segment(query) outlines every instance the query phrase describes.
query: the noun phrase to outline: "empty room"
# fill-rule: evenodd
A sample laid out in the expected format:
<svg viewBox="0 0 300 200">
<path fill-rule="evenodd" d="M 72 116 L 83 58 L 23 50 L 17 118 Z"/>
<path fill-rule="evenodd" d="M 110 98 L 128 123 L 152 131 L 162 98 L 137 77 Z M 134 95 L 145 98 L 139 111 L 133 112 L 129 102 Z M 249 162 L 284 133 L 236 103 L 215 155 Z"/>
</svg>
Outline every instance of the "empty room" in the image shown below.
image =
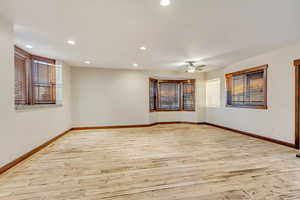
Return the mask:
<svg viewBox="0 0 300 200">
<path fill-rule="evenodd" d="M 300 0 L 294 0 L 0 0 L 0 200 L 226 200 L 300 200 L 300 195 L 300 29 Z"/>
</svg>

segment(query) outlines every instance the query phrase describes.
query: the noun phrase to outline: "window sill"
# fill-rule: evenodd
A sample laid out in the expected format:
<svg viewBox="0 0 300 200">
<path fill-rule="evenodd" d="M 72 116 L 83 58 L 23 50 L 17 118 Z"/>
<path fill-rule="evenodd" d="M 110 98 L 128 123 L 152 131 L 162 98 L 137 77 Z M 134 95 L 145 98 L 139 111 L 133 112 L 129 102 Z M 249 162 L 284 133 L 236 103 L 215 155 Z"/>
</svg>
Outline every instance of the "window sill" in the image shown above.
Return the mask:
<svg viewBox="0 0 300 200">
<path fill-rule="evenodd" d="M 231 108 L 242 108 L 253 109 L 257 109 L 266 110 L 269 108 L 266 106 L 254 106 L 244 105 L 246 106 L 240 105 L 226 105 L 226 107 Z"/>
<path fill-rule="evenodd" d="M 150 110 L 150 112 L 197 112 L 194 110 Z"/>
<path fill-rule="evenodd" d="M 25 111 L 29 111 L 38 110 L 52 108 L 56 108 L 64 106 L 61 104 L 44 104 L 46 105 L 41 104 L 39 105 L 16 105 L 15 108 L 16 111 L 21 111 L 19 112 Z"/>
<path fill-rule="evenodd" d="M 206 108 L 220 108 L 222 106 L 218 105 L 207 105 Z"/>
</svg>

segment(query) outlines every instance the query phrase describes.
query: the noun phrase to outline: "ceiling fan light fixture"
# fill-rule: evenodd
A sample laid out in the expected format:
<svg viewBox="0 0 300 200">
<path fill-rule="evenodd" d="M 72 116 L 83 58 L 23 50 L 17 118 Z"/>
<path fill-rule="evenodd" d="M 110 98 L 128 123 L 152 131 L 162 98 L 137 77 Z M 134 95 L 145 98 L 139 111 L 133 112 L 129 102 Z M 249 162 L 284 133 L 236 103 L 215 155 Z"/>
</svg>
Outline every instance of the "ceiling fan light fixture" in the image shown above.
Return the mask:
<svg viewBox="0 0 300 200">
<path fill-rule="evenodd" d="M 195 67 L 189 66 L 187 70 L 187 72 L 192 73 L 194 73 L 196 71 Z"/>
<path fill-rule="evenodd" d="M 147 50 L 147 47 L 143 46 L 142 45 L 139 49 L 143 51 Z"/>
<path fill-rule="evenodd" d="M 77 43 L 73 40 L 67 40 L 67 43 L 70 45 L 75 45 Z"/>
<path fill-rule="evenodd" d="M 27 44 L 25 47 L 29 49 L 32 49 L 34 47 L 31 45 Z"/>
<path fill-rule="evenodd" d="M 169 6 L 171 4 L 170 0 L 161 0 L 160 3 L 160 5 L 166 7 L 164 6 Z"/>
</svg>

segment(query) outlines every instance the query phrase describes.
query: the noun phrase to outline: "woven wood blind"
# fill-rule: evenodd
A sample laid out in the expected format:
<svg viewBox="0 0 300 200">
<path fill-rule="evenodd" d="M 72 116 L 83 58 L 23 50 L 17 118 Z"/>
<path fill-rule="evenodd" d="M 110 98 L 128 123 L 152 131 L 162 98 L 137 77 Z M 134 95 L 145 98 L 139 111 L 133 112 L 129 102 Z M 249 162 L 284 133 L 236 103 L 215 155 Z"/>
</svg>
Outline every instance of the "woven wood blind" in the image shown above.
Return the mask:
<svg viewBox="0 0 300 200">
<path fill-rule="evenodd" d="M 182 83 L 183 89 L 183 110 L 187 111 L 191 111 L 195 110 L 195 85 L 194 81 L 190 81 L 188 82 L 184 82 Z"/>
<path fill-rule="evenodd" d="M 264 105 L 264 74 L 263 70 L 258 72 L 252 73 L 235 76 L 232 79 L 232 95 L 231 97 L 232 101 L 232 105 Z"/>
<path fill-rule="evenodd" d="M 180 84 L 176 83 L 168 82 L 163 82 L 159 83 L 159 110 L 164 110 L 169 111 L 180 110 L 180 98 L 181 100 L 180 93 Z"/>
<path fill-rule="evenodd" d="M 48 63 L 42 62 L 39 60 L 35 59 L 33 60 L 32 69 L 32 82 L 33 96 L 33 100 L 34 104 L 55 104 L 56 88 L 56 72 L 55 65 L 52 63 Z"/>
<path fill-rule="evenodd" d="M 157 80 L 150 77 L 149 84 L 149 99 L 150 111 L 195 111 L 195 80 Z"/>
<path fill-rule="evenodd" d="M 225 75 L 226 79 L 227 98 L 227 102 L 226 106 L 241 107 L 247 108 L 262 109 L 267 109 L 267 74 L 268 64 L 251 68 L 236 72 L 230 73 Z"/>
<path fill-rule="evenodd" d="M 55 60 L 50 59 L 42 57 L 32 55 L 25 51 L 15 46 L 15 105 L 48 104 L 56 104 L 56 71 Z"/>
<path fill-rule="evenodd" d="M 15 55 L 15 104 L 20 105 L 24 105 L 28 103 L 27 92 L 26 72 L 26 58 L 19 55 Z"/>
<path fill-rule="evenodd" d="M 150 90 L 149 99 L 150 111 L 153 111 L 157 109 L 157 80 L 153 79 L 150 79 Z"/>
</svg>

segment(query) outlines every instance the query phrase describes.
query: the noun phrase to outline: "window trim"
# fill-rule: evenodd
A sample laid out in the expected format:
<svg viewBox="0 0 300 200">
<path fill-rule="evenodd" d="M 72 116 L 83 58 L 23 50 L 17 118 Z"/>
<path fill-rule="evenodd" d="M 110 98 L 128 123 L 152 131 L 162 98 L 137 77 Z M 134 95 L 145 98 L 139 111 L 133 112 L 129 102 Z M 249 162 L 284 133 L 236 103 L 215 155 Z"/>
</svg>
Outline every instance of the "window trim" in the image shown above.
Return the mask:
<svg viewBox="0 0 300 200">
<path fill-rule="evenodd" d="M 300 78 L 300 59 L 294 61 L 295 71 L 295 147 L 298 149 L 300 149 L 300 126 L 299 121 L 300 105 L 299 100 L 300 102 L 300 82 L 299 84 Z"/>
<path fill-rule="evenodd" d="M 196 104 L 195 98 L 196 88 L 196 81 L 195 79 L 183 80 L 161 80 L 153 78 L 150 77 L 149 80 L 149 88 L 151 84 L 151 81 L 155 81 L 157 82 L 156 93 L 157 94 L 156 99 L 156 108 L 155 110 L 151 109 L 151 107 L 149 104 L 149 112 L 196 112 Z M 178 110 L 163 110 L 159 109 L 160 105 L 159 107 L 160 101 L 159 102 L 160 97 L 160 93 L 159 90 L 160 86 L 159 84 L 162 83 L 179 83 L 180 85 L 180 100 L 179 105 L 180 103 L 180 109 Z M 195 108 L 192 110 L 184 110 L 183 99 L 183 83 L 188 83 L 190 82 L 194 83 L 194 88 L 195 88 L 193 92 L 193 99 L 195 106 Z M 150 95 L 151 97 L 150 91 L 150 87 L 149 90 L 149 102 L 150 100 Z"/>
<path fill-rule="evenodd" d="M 260 109 L 268 110 L 267 101 L 267 74 L 268 64 L 266 64 L 264 65 L 258 66 L 235 72 L 231 73 L 225 75 L 226 83 L 226 107 L 241 108 Z M 231 94 L 232 90 L 232 77 L 246 74 L 256 72 L 261 72 L 259 71 L 263 71 L 264 88 L 263 92 L 264 96 L 264 105 L 259 106 L 257 105 L 236 105 L 228 104 L 228 98 Z"/>
</svg>

